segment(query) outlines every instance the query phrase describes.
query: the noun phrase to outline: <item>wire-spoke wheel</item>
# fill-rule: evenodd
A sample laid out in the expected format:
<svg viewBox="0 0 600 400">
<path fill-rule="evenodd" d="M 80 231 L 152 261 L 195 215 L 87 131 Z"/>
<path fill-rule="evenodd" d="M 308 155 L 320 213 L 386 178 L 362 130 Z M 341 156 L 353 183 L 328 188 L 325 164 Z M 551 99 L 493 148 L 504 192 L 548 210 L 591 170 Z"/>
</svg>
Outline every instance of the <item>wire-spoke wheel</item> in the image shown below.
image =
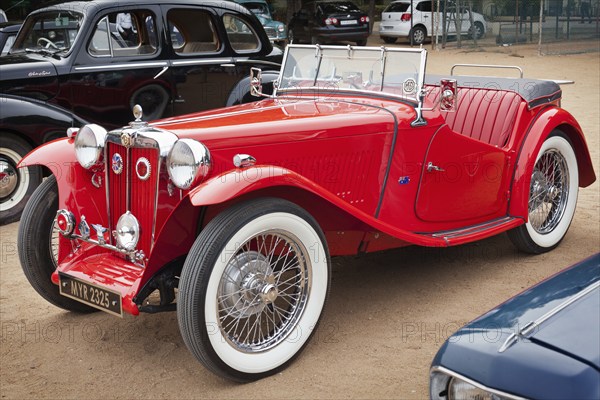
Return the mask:
<svg viewBox="0 0 600 400">
<path fill-rule="evenodd" d="M 329 290 L 330 262 L 323 234 L 312 217 L 297 205 L 278 199 L 260 199 L 232 207 L 213 219 L 201 232 L 187 258 L 181 275 L 178 305 L 178 319 L 184 341 L 190 350 L 205 366 L 218 375 L 239 381 L 249 381 L 273 374 L 292 361 L 307 343 L 318 322 Z"/>
<path fill-rule="evenodd" d="M 569 140 L 557 131 L 544 142 L 539 152 L 532 172 L 528 204 L 528 223 L 509 232 L 509 236 L 518 248 L 526 252 L 538 254 L 552 249 L 557 246 L 564 237 L 569 227 L 573 217 L 577 200 L 578 188 L 578 173 L 576 157 Z"/>
</svg>

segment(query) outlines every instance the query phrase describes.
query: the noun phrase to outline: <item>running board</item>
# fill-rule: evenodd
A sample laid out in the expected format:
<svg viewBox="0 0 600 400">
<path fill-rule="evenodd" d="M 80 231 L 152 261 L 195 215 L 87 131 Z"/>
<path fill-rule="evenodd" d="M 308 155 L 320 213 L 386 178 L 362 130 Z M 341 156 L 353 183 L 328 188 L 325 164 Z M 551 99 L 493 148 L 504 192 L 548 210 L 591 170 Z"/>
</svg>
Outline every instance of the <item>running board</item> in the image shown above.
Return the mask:
<svg viewBox="0 0 600 400">
<path fill-rule="evenodd" d="M 428 236 L 432 238 L 444 240 L 448 246 L 452 246 L 480 240 L 488 237 L 493 236 L 518 226 L 524 223 L 523 219 L 514 217 L 509 217 L 507 216 L 480 224 L 470 226 L 458 229 L 424 234 L 422 236 Z"/>
</svg>

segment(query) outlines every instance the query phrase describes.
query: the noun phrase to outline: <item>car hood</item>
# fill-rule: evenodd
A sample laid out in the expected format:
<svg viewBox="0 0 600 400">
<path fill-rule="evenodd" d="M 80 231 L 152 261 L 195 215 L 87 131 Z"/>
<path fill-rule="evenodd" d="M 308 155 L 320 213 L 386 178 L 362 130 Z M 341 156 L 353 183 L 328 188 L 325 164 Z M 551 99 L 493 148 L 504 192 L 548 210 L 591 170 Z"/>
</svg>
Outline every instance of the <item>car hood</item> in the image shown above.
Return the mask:
<svg viewBox="0 0 600 400">
<path fill-rule="evenodd" d="M 432 366 L 442 366 L 492 388 L 531 398 L 547 397 L 548 392 L 557 398 L 591 398 L 596 398 L 600 395 L 599 362 L 600 345 L 598 339 L 599 325 L 600 289 L 596 288 L 585 294 L 600 278 L 600 253 L 548 279 L 516 296 L 463 327 L 446 341 L 434 359 Z M 526 335 L 526 328 L 532 322 L 540 323 Z M 524 335 L 515 341 L 510 340 L 512 335 L 520 332 Z"/>
<path fill-rule="evenodd" d="M 11 54 L 1 57 L 0 58 L 0 80 L 2 81 L 41 77 L 52 77 L 57 76 L 57 70 L 54 64 L 45 57 L 39 55 L 19 53 L 17 54 Z"/>
<path fill-rule="evenodd" d="M 360 134 L 391 132 L 395 129 L 394 116 L 385 108 L 393 106 L 386 104 L 345 102 L 317 101 L 307 97 L 306 99 L 274 100 L 266 100 L 222 109 L 220 112 L 210 111 L 176 117 L 154 122 L 153 126 L 173 132 L 180 138 L 192 138 L 203 142 L 212 153 L 215 149 L 233 148 L 242 149 L 249 146 L 292 142 L 298 140 L 323 139 Z M 408 115 L 414 115 L 414 111 L 410 106 L 399 105 L 407 109 L 399 112 Z"/>
<path fill-rule="evenodd" d="M 530 338 L 534 342 L 542 346 L 561 352 L 590 365 L 600 371 L 600 340 L 598 336 L 600 331 L 600 319 L 598 315 L 600 308 L 600 288 L 591 291 L 543 323 Z"/>
</svg>

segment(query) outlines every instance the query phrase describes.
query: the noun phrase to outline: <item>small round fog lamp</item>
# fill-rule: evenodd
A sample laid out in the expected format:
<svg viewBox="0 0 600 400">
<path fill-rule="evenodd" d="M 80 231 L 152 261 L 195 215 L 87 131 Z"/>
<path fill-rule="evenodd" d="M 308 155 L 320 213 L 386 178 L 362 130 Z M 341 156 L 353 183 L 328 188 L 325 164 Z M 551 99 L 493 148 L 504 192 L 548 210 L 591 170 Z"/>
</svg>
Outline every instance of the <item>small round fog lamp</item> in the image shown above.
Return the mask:
<svg viewBox="0 0 600 400">
<path fill-rule="evenodd" d="M 136 217 L 128 211 L 120 217 L 117 223 L 116 230 L 116 238 L 118 247 L 127 251 L 132 251 L 136 248 L 140 235 L 140 228 L 139 223 Z"/>
<path fill-rule="evenodd" d="M 55 226 L 63 236 L 67 236 L 71 235 L 74 229 L 75 225 L 75 218 L 73 214 L 66 210 L 62 209 L 57 211 L 57 214 L 55 220 Z"/>
</svg>

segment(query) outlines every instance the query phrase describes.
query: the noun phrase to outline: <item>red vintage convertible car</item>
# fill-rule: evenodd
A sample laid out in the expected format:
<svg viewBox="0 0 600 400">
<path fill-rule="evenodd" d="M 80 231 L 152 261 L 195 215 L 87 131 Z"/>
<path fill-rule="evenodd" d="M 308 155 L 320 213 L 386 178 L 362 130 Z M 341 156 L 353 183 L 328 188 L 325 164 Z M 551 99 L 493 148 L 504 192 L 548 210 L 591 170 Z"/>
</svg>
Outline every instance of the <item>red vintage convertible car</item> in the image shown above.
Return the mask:
<svg viewBox="0 0 600 400">
<path fill-rule="evenodd" d="M 350 255 L 409 245 L 454 246 L 506 232 L 521 250 L 538 254 L 556 247 L 565 236 L 574 214 L 579 187 L 586 187 L 596 180 L 583 132 L 573 117 L 560 107 L 561 90 L 554 81 L 425 75 L 426 50 L 292 45 L 287 48 L 275 95 L 258 102 L 147 123 L 140 120 L 141 110 L 135 109 L 136 120 L 125 127 L 108 132 L 99 125 L 86 125 L 72 136 L 42 146 L 24 158 L 20 165 L 47 165 L 54 173 L 34 193 L 24 212 L 19 231 L 19 255 L 25 274 L 36 291 L 51 303 L 68 310 L 86 312 L 98 309 L 117 315 L 176 310 L 183 341 L 198 360 L 215 373 L 241 382 L 261 378 L 284 368 L 305 347 L 319 320 L 330 288 L 331 256 Z M 254 71 L 252 89 L 260 94 L 260 71 Z"/>
</svg>

